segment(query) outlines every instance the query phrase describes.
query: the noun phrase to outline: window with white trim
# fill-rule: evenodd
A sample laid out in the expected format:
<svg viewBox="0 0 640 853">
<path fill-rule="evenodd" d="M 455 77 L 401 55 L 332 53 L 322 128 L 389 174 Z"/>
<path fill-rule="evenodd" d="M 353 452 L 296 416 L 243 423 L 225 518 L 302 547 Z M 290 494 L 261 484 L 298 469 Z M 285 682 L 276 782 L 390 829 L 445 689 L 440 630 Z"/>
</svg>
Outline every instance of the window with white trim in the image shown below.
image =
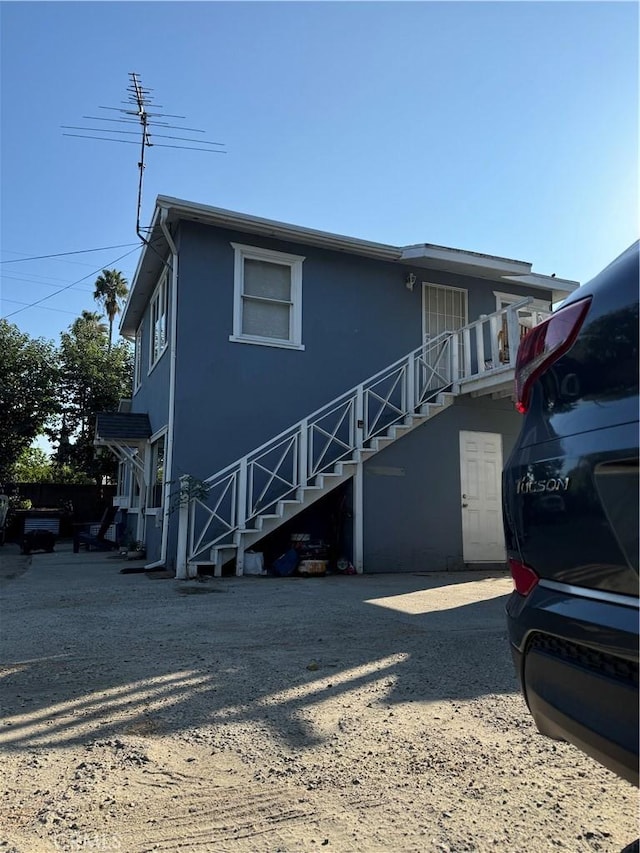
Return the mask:
<svg viewBox="0 0 640 853">
<path fill-rule="evenodd" d="M 137 391 L 141 383 L 142 375 L 142 323 L 136 331 L 135 340 L 134 369 L 134 393 Z"/>
<path fill-rule="evenodd" d="M 229 339 L 233 341 L 302 349 L 302 265 L 305 257 L 232 243 L 235 254 L 233 335 Z"/>
<path fill-rule="evenodd" d="M 150 342 L 149 371 L 154 366 L 161 356 L 166 348 L 168 337 L 168 276 L 165 269 L 150 302 Z"/>
<path fill-rule="evenodd" d="M 163 501 L 164 467 L 165 461 L 165 436 L 164 434 L 151 444 L 151 464 L 149 486 L 147 497 L 147 504 L 148 508 L 161 508 Z"/>
<path fill-rule="evenodd" d="M 531 328 L 546 319 L 551 314 L 551 304 L 547 301 L 539 299 L 533 298 L 532 301 L 518 310 L 518 316 L 521 326 L 527 328 Z M 525 299 L 527 297 L 495 291 L 493 292 L 496 298 L 496 310 L 500 310 Z"/>
</svg>

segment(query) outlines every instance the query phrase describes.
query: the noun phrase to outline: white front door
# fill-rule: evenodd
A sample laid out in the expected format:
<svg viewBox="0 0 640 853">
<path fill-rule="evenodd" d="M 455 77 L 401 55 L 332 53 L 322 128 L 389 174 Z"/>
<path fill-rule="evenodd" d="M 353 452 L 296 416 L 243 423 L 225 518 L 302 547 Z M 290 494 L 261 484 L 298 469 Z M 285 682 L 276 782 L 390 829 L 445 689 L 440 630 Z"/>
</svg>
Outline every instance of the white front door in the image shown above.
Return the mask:
<svg viewBox="0 0 640 853">
<path fill-rule="evenodd" d="M 501 500 L 502 453 L 502 435 L 494 433 L 460 431 L 460 489 L 462 513 L 463 559 L 465 563 L 486 562 L 504 562 L 505 550 Z"/>
</svg>

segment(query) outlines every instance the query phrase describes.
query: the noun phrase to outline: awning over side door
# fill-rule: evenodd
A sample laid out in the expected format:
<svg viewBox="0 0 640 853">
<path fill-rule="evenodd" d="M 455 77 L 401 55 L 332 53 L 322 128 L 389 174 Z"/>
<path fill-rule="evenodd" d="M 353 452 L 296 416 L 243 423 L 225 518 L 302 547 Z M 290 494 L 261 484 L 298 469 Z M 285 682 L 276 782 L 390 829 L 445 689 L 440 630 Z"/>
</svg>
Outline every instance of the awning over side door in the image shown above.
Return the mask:
<svg viewBox="0 0 640 853">
<path fill-rule="evenodd" d="M 144 481 L 144 448 L 151 435 L 151 428 L 148 413 L 134 413 L 118 412 L 116 413 L 99 413 L 96 417 L 96 427 L 94 445 L 107 448 L 122 462 L 128 462 Z"/>
<path fill-rule="evenodd" d="M 96 419 L 95 445 L 101 445 L 118 444 L 128 446 L 145 443 L 151 435 L 150 419 L 146 413 L 118 413 L 98 413 Z"/>
</svg>

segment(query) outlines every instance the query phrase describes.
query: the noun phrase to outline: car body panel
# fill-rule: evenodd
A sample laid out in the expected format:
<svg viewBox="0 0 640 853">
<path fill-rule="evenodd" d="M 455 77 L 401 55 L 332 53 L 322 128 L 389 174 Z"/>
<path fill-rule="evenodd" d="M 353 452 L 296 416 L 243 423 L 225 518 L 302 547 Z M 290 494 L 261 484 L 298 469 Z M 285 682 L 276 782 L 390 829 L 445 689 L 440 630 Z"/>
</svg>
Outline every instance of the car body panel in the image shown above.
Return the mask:
<svg viewBox="0 0 640 853">
<path fill-rule="evenodd" d="M 637 447 L 637 422 L 579 434 L 572 437 L 570 450 L 562 440 L 533 445 L 513 453 L 507 464 L 503 485 L 505 509 L 507 550 L 518 554 L 520 560 L 535 569 L 540 576 L 564 583 L 632 595 L 638 595 L 638 519 L 639 515 Z"/>
<path fill-rule="evenodd" d="M 541 733 L 567 739 L 624 778 L 638 785 L 638 494 L 638 247 L 636 243 L 587 285 L 578 289 L 562 306 L 587 298 L 590 305 L 573 345 L 554 362 L 550 363 L 534 381 L 521 432 L 503 473 L 503 507 L 508 558 L 533 569 L 540 581 L 527 596 L 513 592 L 506 609 L 512 652 L 528 705 Z"/>
</svg>

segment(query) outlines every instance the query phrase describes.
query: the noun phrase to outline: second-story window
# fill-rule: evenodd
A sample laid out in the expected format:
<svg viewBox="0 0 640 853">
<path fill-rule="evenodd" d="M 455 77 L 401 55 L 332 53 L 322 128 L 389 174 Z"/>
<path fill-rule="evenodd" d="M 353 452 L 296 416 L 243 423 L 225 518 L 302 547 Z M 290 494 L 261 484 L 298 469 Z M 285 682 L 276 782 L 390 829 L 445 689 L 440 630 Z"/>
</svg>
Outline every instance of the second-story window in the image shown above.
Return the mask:
<svg viewBox="0 0 640 853">
<path fill-rule="evenodd" d="M 142 325 L 140 325 L 136 331 L 135 342 L 134 369 L 134 393 L 140 387 L 142 376 Z"/>
<path fill-rule="evenodd" d="M 150 346 L 149 369 L 151 369 L 159 359 L 166 347 L 168 338 L 168 277 L 166 269 L 162 275 L 150 303 Z"/>
<path fill-rule="evenodd" d="M 302 349 L 302 264 L 305 257 L 233 243 L 235 255 L 233 336 L 229 337 L 232 341 Z"/>
</svg>

